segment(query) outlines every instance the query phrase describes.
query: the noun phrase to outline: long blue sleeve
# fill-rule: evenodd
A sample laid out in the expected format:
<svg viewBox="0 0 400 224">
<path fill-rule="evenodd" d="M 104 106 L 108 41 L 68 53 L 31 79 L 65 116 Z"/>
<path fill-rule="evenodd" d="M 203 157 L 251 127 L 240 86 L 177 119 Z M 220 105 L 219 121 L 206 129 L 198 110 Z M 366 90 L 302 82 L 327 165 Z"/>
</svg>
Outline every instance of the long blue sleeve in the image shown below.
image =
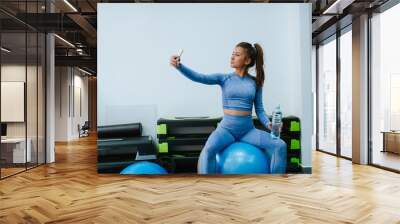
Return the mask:
<svg viewBox="0 0 400 224">
<path fill-rule="evenodd" d="M 270 122 L 264 110 L 262 99 L 262 87 L 258 87 L 256 90 L 255 98 L 254 101 L 255 111 L 258 118 L 261 123 L 268 129 L 270 128 L 268 126 Z"/>
<path fill-rule="evenodd" d="M 235 72 L 230 73 L 226 74 L 220 73 L 209 74 L 205 75 L 192 70 L 184 65 L 180 63 L 177 68 L 184 76 L 193 81 L 209 85 L 217 84 L 221 86 L 222 92 L 222 99 L 223 109 L 237 110 L 242 111 L 247 111 L 251 112 L 254 104 L 256 114 L 258 118 L 262 125 L 269 129 L 269 125 L 270 121 L 264 110 L 262 96 L 262 87 L 257 87 L 256 83 L 253 77 L 249 75 L 241 76 Z"/>
<path fill-rule="evenodd" d="M 182 74 L 191 80 L 197 82 L 209 85 L 213 85 L 216 84 L 221 85 L 226 75 L 218 73 L 207 75 L 196 72 L 185 66 L 184 66 L 181 62 L 177 68 Z"/>
</svg>

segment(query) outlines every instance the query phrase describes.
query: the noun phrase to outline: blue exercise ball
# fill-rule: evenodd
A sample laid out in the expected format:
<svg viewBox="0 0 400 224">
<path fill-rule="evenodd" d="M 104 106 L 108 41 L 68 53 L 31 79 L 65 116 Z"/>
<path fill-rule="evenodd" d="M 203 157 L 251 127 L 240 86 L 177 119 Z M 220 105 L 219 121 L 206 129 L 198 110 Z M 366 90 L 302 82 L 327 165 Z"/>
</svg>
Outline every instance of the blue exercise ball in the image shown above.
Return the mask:
<svg viewBox="0 0 400 224">
<path fill-rule="evenodd" d="M 269 161 L 266 156 L 264 152 L 260 149 L 250 144 L 245 143 L 241 142 L 235 142 L 225 148 L 222 152 L 218 153 L 216 158 L 217 164 L 218 173 L 227 174 L 256 174 L 269 173 Z"/>
<path fill-rule="evenodd" d="M 130 165 L 123 169 L 120 173 L 121 174 L 167 174 L 167 172 L 164 168 L 157 164 L 152 162 L 144 161 L 140 161 L 142 162 L 137 162 Z"/>
</svg>

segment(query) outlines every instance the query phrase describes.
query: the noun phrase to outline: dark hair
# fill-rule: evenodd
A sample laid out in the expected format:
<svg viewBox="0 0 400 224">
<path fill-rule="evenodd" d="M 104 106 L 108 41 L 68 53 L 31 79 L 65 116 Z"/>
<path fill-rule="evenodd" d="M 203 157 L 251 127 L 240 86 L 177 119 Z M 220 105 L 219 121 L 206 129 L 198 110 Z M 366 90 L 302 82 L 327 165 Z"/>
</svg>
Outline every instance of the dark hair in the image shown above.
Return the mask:
<svg viewBox="0 0 400 224">
<path fill-rule="evenodd" d="M 246 42 L 240 42 L 235 46 L 244 48 L 246 51 L 247 55 L 251 60 L 250 64 L 246 66 L 246 72 L 251 67 L 255 65 L 256 65 L 256 77 L 254 78 L 258 87 L 262 87 L 264 82 L 265 76 L 264 70 L 263 65 L 264 67 L 263 51 L 261 46 L 257 43 L 254 44 L 254 48 L 250 43 Z"/>
</svg>

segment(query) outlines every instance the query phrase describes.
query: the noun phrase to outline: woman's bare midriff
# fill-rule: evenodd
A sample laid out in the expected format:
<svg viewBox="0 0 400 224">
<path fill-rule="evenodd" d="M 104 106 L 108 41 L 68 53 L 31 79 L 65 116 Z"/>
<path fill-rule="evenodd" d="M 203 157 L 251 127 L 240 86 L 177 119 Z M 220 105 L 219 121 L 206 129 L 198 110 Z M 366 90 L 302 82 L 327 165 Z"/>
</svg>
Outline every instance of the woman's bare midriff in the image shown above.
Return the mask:
<svg viewBox="0 0 400 224">
<path fill-rule="evenodd" d="M 229 110 L 231 109 L 223 109 L 224 114 L 226 114 L 236 116 L 246 116 L 251 115 L 251 112 L 247 111 Z"/>
</svg>

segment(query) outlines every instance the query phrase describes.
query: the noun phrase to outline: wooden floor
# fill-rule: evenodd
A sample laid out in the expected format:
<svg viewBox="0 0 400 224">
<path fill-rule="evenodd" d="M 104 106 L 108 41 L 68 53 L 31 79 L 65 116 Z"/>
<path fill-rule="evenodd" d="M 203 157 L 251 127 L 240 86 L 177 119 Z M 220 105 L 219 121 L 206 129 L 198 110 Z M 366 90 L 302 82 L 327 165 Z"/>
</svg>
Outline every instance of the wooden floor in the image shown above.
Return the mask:
<svg viewBox="0 0 400 224">
<path fill-rule="evenodd" d="M 233 176 L 211 177 L 189 176 L 148 177 L 96 174 L 96 143 L 94 138 L 85 138 L 84 140 L 56 145 L 56 163 L 39 167 L 0 181 L 0 223 L 158 223 L 322 223 L 400 223 L 400 175 L 369 166 L 352 165 L 350 161 L 341 159 L 318 152 L 313 152 L 313 175 L 292 175 L 288 177 L 270 175 L 256 176 Z"/>
<path fill-rule="evenodd" d="M 21 168 L 17 167 L 19 168 L 0 168 L 1 170 L 1 176 L 2 178 L 5 177 L 21 172 L 26 170 L 26 168 L 25 167 Z"/>
<path fill-rule="evenodd" d="M 30 164 L 28 163 L 26 168 L 24 164 L 17 167 L 5 168 L 0 168 L 1 170 L 0 169 L 1 174 L 1 178 L 3 178 L 19 173 L 24 171 L 28 169 L 32 169 L 36 167 L 38 165 L 36 164 Z"/>
</svg>

